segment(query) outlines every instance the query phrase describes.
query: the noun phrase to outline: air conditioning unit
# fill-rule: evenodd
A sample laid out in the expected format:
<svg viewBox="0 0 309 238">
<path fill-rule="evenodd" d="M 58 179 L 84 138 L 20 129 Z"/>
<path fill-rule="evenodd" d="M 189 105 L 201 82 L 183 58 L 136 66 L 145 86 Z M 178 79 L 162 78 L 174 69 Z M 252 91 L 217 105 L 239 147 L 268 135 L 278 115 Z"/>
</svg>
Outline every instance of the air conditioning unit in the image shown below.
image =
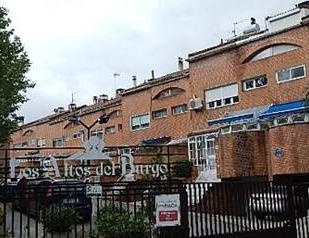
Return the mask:
<svg viewBox="0 0 309 238">
<path fill-rule="evenodd" d="M 203 107 L 202 100 L 199 98 L 194 98 L 190 100 L 189 103 L 189 109 L 192 110 L 197 110 L 202 108 Z"/>
</svg>

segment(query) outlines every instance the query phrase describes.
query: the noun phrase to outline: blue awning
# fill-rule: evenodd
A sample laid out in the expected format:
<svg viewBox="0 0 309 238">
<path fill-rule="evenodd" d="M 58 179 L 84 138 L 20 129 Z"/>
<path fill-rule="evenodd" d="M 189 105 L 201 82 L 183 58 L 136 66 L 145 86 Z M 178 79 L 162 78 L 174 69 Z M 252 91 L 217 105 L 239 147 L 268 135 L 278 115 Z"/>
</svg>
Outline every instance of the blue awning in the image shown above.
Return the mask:
<svg viewBox="0 0 309 238">
<path fill-rule="evenodd" d="M 254 115 L 252 112 L 251 114 L 241 115 L 231 117 L 221 118 L 213 120 L 209 120 L 208 123 L 209 126 L 217 125 L 222 124 L 232 123 L 234 122 L 241 121 L 245 120 L 254 119 Z"/>
<path fill-rule="evenodd" d="M 161 137 L 155 138 L 151 138 L 143 140 L 142 143 L 146 145 L 159 144 L 164 144 L 170 141 L 171 137 L 167 136 L 163 136 Z"/>
<path fill-rule="evenodd" d="M 278 104 L 272 106 L 266 111 L 262 113 L 259 117 L 259 119 L 264 120 L 270 118 L 277 117 L 283 115 L 290 114 L 301 113 L 305 112 L 306 108 L 308 111 L 308 107 L 306 107 L 305 102 L 304 100 L 300 100 L 291 102 L 286 103 Z"/>
</svg>

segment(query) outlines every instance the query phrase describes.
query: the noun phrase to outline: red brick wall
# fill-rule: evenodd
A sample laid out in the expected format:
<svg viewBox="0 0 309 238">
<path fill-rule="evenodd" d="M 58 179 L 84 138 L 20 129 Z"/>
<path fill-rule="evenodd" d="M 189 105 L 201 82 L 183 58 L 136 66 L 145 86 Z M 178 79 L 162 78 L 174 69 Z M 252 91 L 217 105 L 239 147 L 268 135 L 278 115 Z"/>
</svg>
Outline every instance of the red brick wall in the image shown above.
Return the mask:
<svg viewBox="0 0 309 238">
<path fill-rule="evenodd" d="M 266 151 L 265 150 L 265 133 L 261 131 L 259 132 L 241 132 L 229 134 L 219 135 L 218 140 L 218 144 L 217 157 L 219 164 L 219 174 L 221 178 L 237 177 L 246 176 L 258 176 L 267 175 Z"/>
<path fill-rule="evenodd" d="M 190 63 L 190 82 L 192 90 L 192 94 L 204 99 L 204 90 L 237 82 L 239 91 L 239 96 L 240 102 L 237 104 L 216 109 L 206 110 L 205 107 L 202 111 L 193 114 L 193 131 L 205 129 L 208 120 L 224 117 L 225 112 L 234 111 L 275 103 L 286 102 L 304 98 L 306 88 L 309 84 L 309 78 L 308 74 L 309 70 L 309 43 L 308 39 L 309 31 L 309 25 L 298 28 L 257 41 L 239 47 L 225 52 L 195 61 Z M 263 48 L 268 45 L 276 44 L 279 43 L 287 43 L 299 45 L 298 49 L 282 54 L 256 61 L 247 63 L 243 63 L 244 60 L 257 50 Z M 276 80 L 276 71 L 294 66 L 300 65 L 305 63 L 307 73 L 306 78 L 278 84 Z M 244 92 L 242 89 L 242 81 L 262 74 L 266 74 L 268 79 L 268 86 L 266 87 Z"/>
<path fill-rule="evenodd" d="M 272 166 L 272 171 L 273 175 L 280 174 L 303 173 L 309 173 L 309 146 L 308 142 L 309 134 L 309 123 L 305 124 L 298 124 L 282 126 L 273 128 L 269 130 L 270 153 Z M 277 148 L 283 149 L 283 157 L 279 158 L 274 155 L 274 153 Z"/>
</svg>

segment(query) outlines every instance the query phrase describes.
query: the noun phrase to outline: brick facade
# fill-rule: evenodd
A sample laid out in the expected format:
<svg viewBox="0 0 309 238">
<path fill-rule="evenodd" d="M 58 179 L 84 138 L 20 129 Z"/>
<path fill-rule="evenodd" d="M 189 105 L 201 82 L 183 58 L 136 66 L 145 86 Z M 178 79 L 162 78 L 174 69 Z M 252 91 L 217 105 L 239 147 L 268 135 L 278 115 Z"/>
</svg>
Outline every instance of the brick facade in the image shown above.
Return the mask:
<svg viewBox="0 0 309 238">
<path fill-rule="evenodd" d="M 157 78 L 153 78 L 140 85 L 124 91 L 121 95 L 114 99 L 89 106 L 81 107 L 72 112 L 68 111 L 46 117 L 23 126 L 12 134 L 12 146 L 36 147 L 29 145 L 29 141 L 44 138 L 46 142 L 45 147 L 52 147 L 53 138 L 63 138 L 63 147 L 70 146 L 82 146 L 82 141 L 78 138 L 73 138 L 73 135 L 84 129 L 81 125 L 69 123 L 68 118 L 73 115 L 78 115 L 85 124 L 90 125 L 103 114 L 111 114 L 111 119 L 104 125 L 97 124 L 92 130 L 114 127 L 114 130 L 104 135 L 105 144 L 109 146 L 141 144 L 145 140 L 153 138 L 168 137 L 172 140 L 184 138 L 191 134 L 202 134 L 202 131 L 218 129 L 208 125 L 209 120 L 226 117 L 227 113 L 262 106 L 303 99 L 305 95 L 305 90 L 309 84 L 308 72 L 309 68 L 309 32 L 308 21 L 303 20 L 302 24 L 276 33 L 266 33 L 242 40 L 225 43 L 212 48 L 193 53 L 188 55 L 189 69 L 179 71 Z M 306 142 L 308 135 L 308 124 L 299 124 L 279 127 L 253 132 L 242 132 L 219 136 L 216 140 L 216 146 L 218 174 L 221 178 L 248 176 L 270 176 L 277 174 L 309 172 L 309 165 L 306 159 L 309 152 Z M 239 102 L 235 104 L 214 109 L 206 109 L 205 90 L 237 83 Z M 278 84 L 276 77 L 276 71 L 304 64 L 307 72 L 303 78 Z M 255 61 L 249 61 L 253 56 L 270 46 L 288 44 L 298 47 L 294 50 Z M 248 91 L 243 90 L 243 81 L 261 75 L 266 75 L 268 81 L 267 86 Z M 191 98 L 201 98 L 204 106 L 198 110 L 190 110 L 174 115 L 171 108 L 188 103 Z M 150 116 L 149 126 L 138 130 L 133 130 L 131 117 L 146 114 Z M 45 150 L 40 154 L 71 154 L 77 151 L 71 149 Z M 176 88 L 181 91 L 175 95 L 171 94 L 164 97 L 157 97 L 162 91 Z M 166 115 L 158 119 L 153 118 L 152 112 L 166 108 Z M 284 152 L 283 158 L 275 158 L 273 151 L 280 146 Z M 24 155 L 24 151 L 17 154 Z"/>
</svg>

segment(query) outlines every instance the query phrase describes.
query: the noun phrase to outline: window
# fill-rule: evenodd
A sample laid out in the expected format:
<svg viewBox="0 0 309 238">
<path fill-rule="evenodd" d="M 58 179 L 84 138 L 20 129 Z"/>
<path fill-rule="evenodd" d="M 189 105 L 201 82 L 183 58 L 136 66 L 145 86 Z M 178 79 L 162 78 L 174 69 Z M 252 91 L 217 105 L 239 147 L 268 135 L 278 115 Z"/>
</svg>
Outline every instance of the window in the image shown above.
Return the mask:
<svg viewBox="0 0 309 238">
<path fill-rule="evenodd" d="M 247 130 L 260 130 L 260 124 L 258 123 L 250 123 L 252 124 L 247 124 L 246 126 Z"/>
<path fill-rule="evenodd" d="M 274 45 L 262 50 L 263 51 L 257 51 L 257 52 L 253 54 L 245 60 L 245 64 L 247 62 L 252 62 L 256 61 L 270 57 L 288 52 L 296 49 L 299 48 L 298 46 L 290 44 L 280 44 L 278 45 Z"/>
<path fill-rule="evenodd" d="M 157 119 L 162 118 L 167 116 L 167 109 L 160 109 L 162 110 L 153 111 L 152 113 L 152 117 L 153 119 Z"/>
<path fill-rule="evenodd" d="M 110 127 L 106 127 L 105 130 L 105 134 L 110 134 L 115 133 L 116 129 L 115 126 L 108 126 Z"/>
<path fill-rule="evenodd" d="M 131 116 L 131 129 L 134 130 L 144 129 L 149 127 L 150 125 L 150 117 L 148 113 L 144 114 L 135 116 Z"/>
<path fill-rule="evenodd" d="M 100 138 L 101 140 L 103 137 L 103 129 L 98 129 L 91 131 L 91 136 L 96 136 Z"/>
<path fill-rule="evenodd" d="M 301 123 L 305 122 L 305 114 L 297 114 L 292 116 L 292 121 L 295 123 Z"/>
<path fill-rule="evenodd" d="M 63 145 L 63 139 L 61 138 L 55 138 L 54 140 L 53 138 L 52 145 L 54 148 L 58 147 L 62 147 Z"/>
<path fill-rule="evenodd" d="M 109 114 L 110 119 L 111 118 L 115 118 L 118 117 L 122 115 L 122 111 L 120 110 L 115 110 L 113 111 Z"/>
<path fill-rule="evenodd" d="M 282 117 L 280 117 L 276 119 L 276 124 L 279 125 L 283 125 L 288 124 L 288 117 L 284 116 Z"/>
<path fill-rule="evenodd" d="M 78 132 L 73 134 L 72 140 L 73 139 L 81 139 L 81 141 L 84 141 L 84 132 L 85 131 L 81 130 Z"/>
<path fill-rule="evenodd" d="M 215 143 L 215 139 L 214 135 L 208 134 L 204 134 L 206 135 L 201 135 L 195 136 L 188 138 L 188 146 L 189 158 L 193 163 L 196 166 L 201 166 L 205 169 L 216 169 L 216 164 Z"/>
<path fill-rule="evenodd" d="M 172 96 L 175 96 L 180 94 L 184 92 L 185 92 L 185 90 L 180 88 L 174 87 L 166 89 L 165 89 L 158 93 L 154 98 L 155 99 L 160 99 Z"/>
<path fill-rule="evenodd" d="M 287 81 L 294 80 L 302 78 L 306 77 L 305 76 L 305 66 L 303 65 L 299 66 L 293 67 L 292 68 L 286 69 L 281 70 L 276 73 L 278 83 L 284 82 Z"/>
<path fill-rule="evenodd" d="M 207 90 L 205 92 L 206 104 L 206 108 L 208 109 L 231 105 L 239 102 L 238 91 L 238 85 L 236 84 L 231 84 L 233 85 L 229 85 L 216 88 Z"/>
<path fill-rule="evenodd" d="M 46 141 L 45 138 L 40 138 L 38 139 L 37 140 L 37 147 L 44 147 L 46 145 Z"/>
<path fill-rule="evenodd" d="M 262 75 L 260 76 L 243 81 L 243 90 L 246 91 L 267 86 L 268 81 L 266 75 Z"/>
<path fill-rule="evenodd" d="M 221 128 L 221 132 L 222 134 L 226 134 L 231 132 L 231 127 L 230 126 L 226 126 Z"/>
<path fill-rule="evenodd" d="M 188 111 L 188 107 L 187 104 L 184 104 L 180 105 L 172 107 L 172 111 L 173 115 L 176 115 L 184 113 Z"/>
<path fill-rule="evenodd" d="M 118 124 L 118 130 L 120 133 L 123 129 L 122 124 Z"/>
<path fill-rule="evenodd" d="M 237 125 L 232 125 L 231 128 L 232 128 L 232 132 L 237 132 L 245 130 L 244 129 L 244 125 L 242 124 L 235 124 Z"/>
<path fill-rule="evenodd" d="M 28 142 L 29 146 L 37 146 L 37 143 L 36 139 L 32 139 Z"/>
</svg>

